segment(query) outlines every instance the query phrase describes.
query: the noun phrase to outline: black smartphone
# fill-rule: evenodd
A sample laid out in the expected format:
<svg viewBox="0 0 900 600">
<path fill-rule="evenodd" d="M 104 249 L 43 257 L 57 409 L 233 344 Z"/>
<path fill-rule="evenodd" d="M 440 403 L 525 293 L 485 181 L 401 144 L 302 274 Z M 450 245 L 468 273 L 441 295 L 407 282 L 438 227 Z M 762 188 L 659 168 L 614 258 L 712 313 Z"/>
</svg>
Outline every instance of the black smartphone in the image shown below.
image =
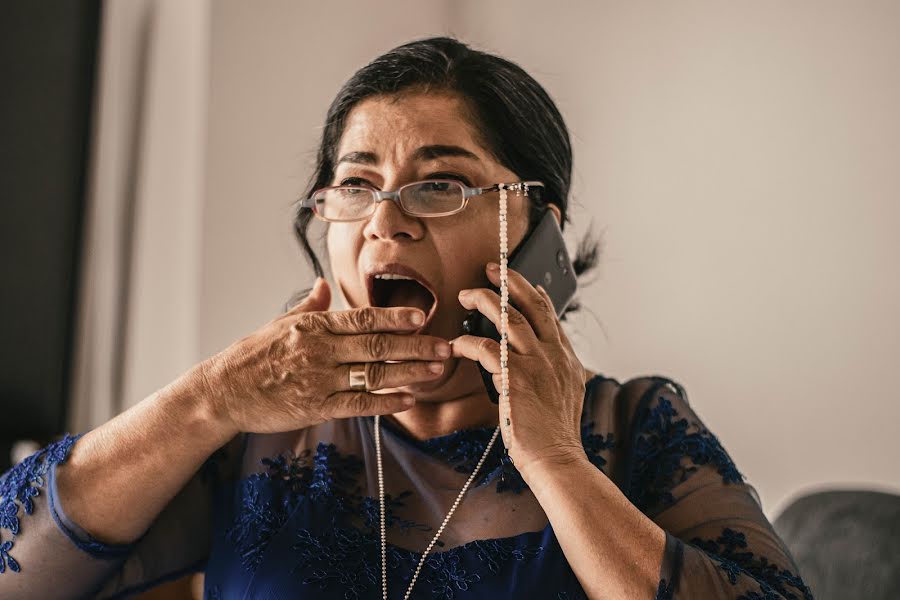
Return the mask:
<svg viewBox="0 0 900 600">
<path fill-rule="evenodd" d="M 541 284 L 552 300 L 557 316 L 561 315 L 573 298 L 577 288 L 576 276 L 559 225 L 553 212 L 548 209 L 537 224 L 518 245 L 508 259 L 508 267 L 520 273 L 533 285 Z M 461 327 L 465 334 L 487 337 L 499 342 L 500 334 L 494 324 L 476 309 L 468 313 Z M 491 374 L 478 362 L 482 378 L 492 402 L 499 403 L 499 393 L 494 386 Z M 490 284 L 495 291 L 499 294 L 499 288 Z M 510 297 L 510 304 L 515 307 L 515 303 Z"/>
</svg>

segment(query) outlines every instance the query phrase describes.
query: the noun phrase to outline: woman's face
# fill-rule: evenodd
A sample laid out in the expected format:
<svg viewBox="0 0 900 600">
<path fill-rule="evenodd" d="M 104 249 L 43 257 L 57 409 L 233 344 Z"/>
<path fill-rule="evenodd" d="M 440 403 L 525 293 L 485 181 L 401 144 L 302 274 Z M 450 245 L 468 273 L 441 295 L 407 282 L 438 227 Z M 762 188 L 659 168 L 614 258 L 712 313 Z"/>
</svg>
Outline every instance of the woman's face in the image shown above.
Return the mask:
<svg viewBox="0 0 900 600">
<path fill-rule="evenodd" d="M 373 215 L 364 221 L 329 224 L 326 243 L 334 279 L 350 308 L 366 306 L 419 306 L 428 317 L 420 332 L 450 340 L 462 334 L 461 324 L 467 312 L 456 299 L 460 289 L 489 286 L 485 271 L 486 262 L 499 260 L 498 191 L 471 198 L 465 210 L 450 216 L 427 218 L 405 215 L 393 201 L 379 202 Z M 497 183 L 519 181 L 519 176 L 496 162 L 478 142 L 456 96 L 423 94 L 372 97 L 361 102 L 350 112 L 337 153 L 337 164 L 332 185 L 366 184 L 381 190 L 395 190 L 407 183 L 432 178 L 456 179 L 468 186 L 481 187 Z M 508 232 L 510 253 L 526 234 L 528 219 L 528 198 L 509 193 Z M 419 274 L 434 296 L 416 284 L 371 279 L 371 272 L 385 269 L 388 264 L 407 266 Z M 410 390 L 434 389 L 455 370 L 448 360 L 440 380 L 408 387 Z"/>
</svg>

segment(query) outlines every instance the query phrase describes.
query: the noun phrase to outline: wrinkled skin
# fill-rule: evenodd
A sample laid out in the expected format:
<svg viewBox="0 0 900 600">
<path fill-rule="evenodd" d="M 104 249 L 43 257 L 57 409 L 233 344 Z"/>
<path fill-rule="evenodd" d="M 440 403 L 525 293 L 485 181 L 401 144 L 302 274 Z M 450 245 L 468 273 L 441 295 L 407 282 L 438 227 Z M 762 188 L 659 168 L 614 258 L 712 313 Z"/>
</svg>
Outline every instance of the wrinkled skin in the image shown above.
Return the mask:
<svg viewBox="0 0 900 600">
<path fill-rule="evenodd" d="M 448 340 L 455 340 L 455 351 L 440 377 L 399 388 L 414 394 L 418 403 L 411 409 L 391 417 L 418 439 L 432 437 L 473 425 L 498 424 L 498 407 L 488 400 L 475 361 L 490 350 L 499 356 L 499 346 L 462 335 L 460 325 L 468 309 L 483 308 L 498 296 L 485 288 L 489 281 L 485 265 L 498 259 L 499 241 L 498 192 L 475 197 L 461 213 L 439 218 L 423 218 L 407 215 L 393 202 L 380 202 L 374 214 L 365 221 L 329 224 L 327 249 L 334 278 L 346 307 L 360 307 L 369 304 L 364 272 L 372 263 L 399 262 L 410 266 L 426 277 L 438 295 L 436 313 L 424 332 Z M 467 185 L 480 187 L 521 180 L 518 175 L 497 162 L 480 142 L 459 100 L 454 96 L 417 94 L 366 99 L 351 111 L 337 153 L 338 158 L 361 152 L 374 154 L 374 162 L 357 159 L 339 162 L 331 185 L 367 184 L 382 190 L 394 190 L 409 182 L 436 177 L 458 178 Z M 547 429 L 546 408 L 533 407 L 533 427 L 566 446 L 578 444 L 577 427 L 584 390 L 585 372 L 559 329 L 545 350 L 544 361 L 510 364 L 518 398 L 525 384 L 529 398 L 571 396 L 573 408 L 560 420 L 556 433 Z M 522 240 L 527 230 L 529 206 L 527 197 L 508 194 L 508 237 L 511 250 Z M 417 156 L 417 149 L 434 145 L 461 147 L 475 156 Z M 522 277 L 518 299 L 533 308 L 543 297 Z M 458 300 L 459 291 L 477 287 L 482 306 Z M 519 368 L 532 369 L 542 375 L 526 382 L 520 380 Z M 500 368 L 485 356 L 481 362 Z M 547 377 L 546 373 L 558 373 L 562 370 L 560 378 Z M 515 325 L 530 327 L 525 319 Z M 557 206 L 550 206 L 559 221 Z M 507 445 L 515 441 L 510 431 Z"/>
<path fill-rule="evenodd" d="M 510 400 L 491 404 L 477 368 L 477 361 L 494 374 L 499 389 L 499 345 L 489 339 L 462 335 L 461 323 L 468 310 L 478 309 L 499 328 L 499 298 L 487 285 L 499 285 L 499 276 L 485 267 L 499 256 L 498 192 L 473 197 L 464 211 L 448 216 L 427 219 L 404 214 L 394 202 L 380 202 L 371 217 L 353 223 L 329 223 L 326 244 L 334 284 L 319 278 L 313 292 L 302 303 L 200 365 L 195 374 L 214 402 L 215 411 L 235 431 L 275 432 L 298 429 L 336 418 L 380 413 L 420 440 L 467 427 L 502 424 L 503 441 L 521 472 L 542 461 L 567 461 L 581 453 L 579 426 L 585 381 L 590 375 L 579 362 L 556 317 L 547 295 L 510 270 L 510 300 L 509 323 Z M 331 185 L 364 185 L 392 191 L 407 183 L 435 177 L 456 179 L 474 188 L 519 181 L 521 177 L 497 162 L 482 144 L 458 97 L 420 93 L 365 99 L 349 113 L 337 153 L 339 158 Z M 424 326 L 408 321 L 414 307 L 371 307 L 365 276 L 367 267 L 392 261 L 408 266 L 424 276 L 436 297 L 432 316 Z M 508 194 L 508 236 L 511 251 L 523 239 L 528 225 L 529 198 Z M 364 365 L 371 392 L 349 390 L 350 365 Z M 335 291 L 343 310 L 328 310 Z M 559 209 L 551 203 L 550 208 L 559 220 Z"/>
</svg>

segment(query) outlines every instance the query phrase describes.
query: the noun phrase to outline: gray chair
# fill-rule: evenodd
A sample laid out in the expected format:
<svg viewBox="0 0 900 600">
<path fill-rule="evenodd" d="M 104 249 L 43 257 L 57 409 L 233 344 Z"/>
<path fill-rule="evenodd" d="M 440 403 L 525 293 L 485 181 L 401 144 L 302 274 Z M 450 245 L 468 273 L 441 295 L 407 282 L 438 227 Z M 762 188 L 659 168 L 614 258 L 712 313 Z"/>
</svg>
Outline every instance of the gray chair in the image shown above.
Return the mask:
<svg viewBox="0 0 900 600">
<path fill-rule="evenodd" d="M 900 495 L 864 490 L 834 490 L 809 493 L 794 500 L 773 522 L 774 528 L 782 538 L 795 559 L 804 581 L 810 588 L 816 600 L 900 600 Z"/>
</svg>

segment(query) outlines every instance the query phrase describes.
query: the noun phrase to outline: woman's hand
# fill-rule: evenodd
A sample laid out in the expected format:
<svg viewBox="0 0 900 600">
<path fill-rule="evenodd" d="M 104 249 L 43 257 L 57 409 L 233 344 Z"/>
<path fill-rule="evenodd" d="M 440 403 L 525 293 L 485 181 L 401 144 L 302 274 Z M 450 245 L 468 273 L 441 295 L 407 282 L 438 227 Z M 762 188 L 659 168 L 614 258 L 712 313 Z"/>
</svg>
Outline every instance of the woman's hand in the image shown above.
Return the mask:
<svg viewBox="0 0 900 600">
<path fill-rule="evenodd" d="M 586 457 L 580 435 L 580 425 L 585 388 L 585 372 L 558 320 L 551 300 L 542 287 L 535 288 L 518 272 L 508 268 L 510 302 L 508 309 L 508 343 L 509 401 L 500 400 L 499 413 L 503 440 L 516 467 L 526 480 L 528 470 L 539 463 L 568 462 Z M 465 335 L 452 340 L 453 355 L 478 361 L 492 374 L 495 387 L 501 390 L 500 344 L 489 338 Z M 486 287 L 460 291 L 460 303 L 468 309 L 476 309 L 490 319 L 500 332 L 500 296 Z M 490 281 L 499 287 L 499 265 L 488 263 L 487 274 Z M 513 307 L 513 301 L 522 312 Z"/>
<path fill-rule="evenodd" d="M 352 364 L 364 363 L 370 390 L 398 387 L 437 378 L 443 370 L 443 362 L 450 354 L 449 343 L 437 337 L 410 334 L 421 325 L 425 316 L 420 309 L 405 307 L 366 307 L 329 313 L 330 292 L 327 282 L 320 277 L 309 296 L 301 303 L 197 366 L 186 374 L 210 401 L 210 407 L 218 422 L 233 432 L 273 433 L 304 428 L 331 419 L 400 412 L 412 407 L 413 397 L 401 392 L 377 394 L 349 389 L 349 370 Z M 388 365 L 387 360 L 407 361 Z"/>
</svg>

